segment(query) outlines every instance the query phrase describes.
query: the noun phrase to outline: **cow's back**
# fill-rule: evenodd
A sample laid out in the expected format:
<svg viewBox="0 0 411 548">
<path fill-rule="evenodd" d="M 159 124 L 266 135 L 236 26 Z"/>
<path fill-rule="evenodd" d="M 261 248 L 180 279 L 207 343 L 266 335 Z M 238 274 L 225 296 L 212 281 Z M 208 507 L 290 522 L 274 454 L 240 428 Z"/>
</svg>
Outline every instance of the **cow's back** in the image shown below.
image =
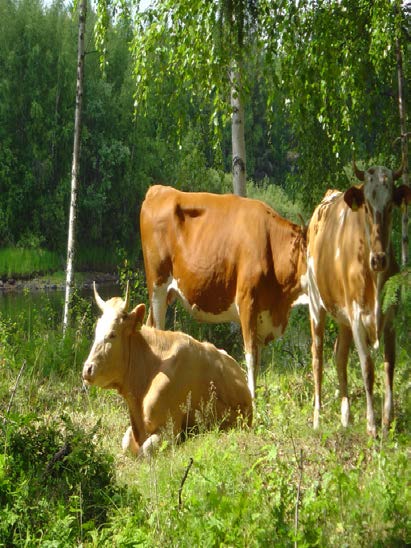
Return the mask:
<svg viewBox="0 0 411 548">
<path fill-rule="evenodd" d="M 261 302 L 256 306 L 263 310 L 269 310 L 275 317 L 276 326 L 286 323 L 289 307 L 301 292 L 300 280 L 297 274 L 301 266 L 298 262 L 305 258 L 305 234 L 301 228 L 284 219 L 261 201 L 231 195 L 218 195 L 207 193 L 189 193 L 181 192 L 170 187 L 154 186 L 149 189 L 143 203 L 140 218 L 142 245 L 149 295 L 154 285 L 170 284 L 172 279 L 176 280 L 174 287 L 193 308 L 194 316 L 197 309 L 207 313 L 218 315 L 227 310 L 235 301 L 236 294 L 249 288 Z M 239 318 L 226 318 L 232 320 Z"/>
<path fill-rule="evenodd" d="M 262 249 L 266 252 L 266 245 L 255 245 L 255 234 L 258 229 L 261 236 L 266 237 L 265 220 L 262 208 L 263 204 L 254 200 L 246 200 L 234 195 L 218 195 L 207 193 L 188 193 L 179 191 L 170 187 L 154 186 L 149 189 L 141 209 L 140 225 L 143 251 L 147 276 L 158 285 L 165 282 L 170 274 L 179 279 L 191 281 L 190 285 L 198 287 L 196 294 L 205 291 L 210 282 L 204 280 L 211 278 L 224 286 L 235 274 L 243 255 L 247 254 L 250 263 L 261 261 Z"/>
</svg>

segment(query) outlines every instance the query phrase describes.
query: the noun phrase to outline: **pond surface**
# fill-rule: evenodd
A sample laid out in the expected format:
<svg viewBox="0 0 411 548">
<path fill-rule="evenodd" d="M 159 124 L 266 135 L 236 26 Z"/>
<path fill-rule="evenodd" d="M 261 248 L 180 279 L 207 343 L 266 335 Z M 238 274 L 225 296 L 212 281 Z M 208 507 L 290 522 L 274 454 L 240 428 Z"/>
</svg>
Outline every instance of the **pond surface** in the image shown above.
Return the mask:
<svg viewBox="0 0 411 548">
<path fill-rule="evenodd" d="M 24 316 L 34 309 L 46 309 L 51 310 L 62 322 L 65 296 L 65 291 L 61 289 L 37 289 L 35 290 L 16 290 L 0 292 L 0 314 L 6 317 L 13 319 L 22 315 Z M 98 286 L 99 293 L 103 299 L 107 299 L 113 296 L 118 296 L 122 294 L 118 285 L 113 283 L 106 283 Z M 90 286 L 77 291 L 82 298 L 91 300 L 89 302 L 94 302 L 93 290 Z"/>
</svg>

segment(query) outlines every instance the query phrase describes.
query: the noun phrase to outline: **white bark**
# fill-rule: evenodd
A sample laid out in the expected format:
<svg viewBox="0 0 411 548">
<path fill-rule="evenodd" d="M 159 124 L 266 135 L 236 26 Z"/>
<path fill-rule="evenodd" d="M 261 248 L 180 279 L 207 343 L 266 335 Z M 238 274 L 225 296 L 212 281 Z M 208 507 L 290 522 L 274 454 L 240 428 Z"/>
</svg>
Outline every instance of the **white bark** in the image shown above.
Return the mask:
<svg viewBox="0 0 411 548">
<path fill-rule="evenodd" d="M 85 27 L 86 22 L 87 0 L 80 0 L 79 9 L 78 51 L 77 74 L 75 117 L 71 184 L 71 193 L 68 234 L 66 277 L 66 285 L 63 324 L 63 331 L 65 332 L 69 322 L 69 313 L 73 284 L 75 248 L 76 241 L 75 237 L 77 210 L 78 178 L 79 174 L 80 147 L 81 125 L 81 118 L 83 91 L 84 61 L 85 54 L 84 49 Z"/>
</svg>

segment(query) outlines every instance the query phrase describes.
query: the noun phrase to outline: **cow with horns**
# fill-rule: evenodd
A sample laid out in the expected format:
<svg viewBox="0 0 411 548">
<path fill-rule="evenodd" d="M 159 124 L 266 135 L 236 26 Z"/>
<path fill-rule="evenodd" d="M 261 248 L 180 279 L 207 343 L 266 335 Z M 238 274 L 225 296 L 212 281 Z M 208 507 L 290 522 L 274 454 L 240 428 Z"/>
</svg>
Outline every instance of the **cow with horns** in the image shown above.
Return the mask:
<svg viewBox="0 0 411 548">
<path fill-rule="evenodd" d="M 142 325 L 146 307 L 143 303 L 128 312 L 129 298 L 128 286 L 125 299 L 114 297 L 105 302 L 99 295 L 94 284 L 95 299 L 102 313 L 97 323 L 94 343 L 83 368 L 82 376 L 85 383 L 103 388 L 112 388 L 117 390 L 127 402 L 131 424 L 123 439 L 123 449 L 143 456 L 148 454 L 159 444 L 162 432 L 171 421 L 174 435 L 193 427 L 200 421 L 202 425 L 216 425 L 220 427 L 228 427 L 240 424 L 250 425 L 252 420 L 252 400 L 243 371 L 235 360 L 224 351 L 207 342 L 200 342 L 185 334 L 179 332 L 163 331 Z"/>
<path fill-rule="evenodd" d="M 312 363 L 315 387 L 314 416 L 314 428 L 319 426 L 323 361 L 323 341 L 326 312 L 334 317 L 338 325 L 339 331 L 335 348 L 335 354 L 341 398 L 341 421 L 344 427 L 349 423 L 349 407 L 347 385 L 347 362 L 350 346 L 353 339 L 359 356 L 366 395 L 367 409 L 367 429 L 370 435 L 376 436 L 376 426 L 373 407 L 374 364 L 370 352 L 370 346 L 377 347 L 383 334 L 384 340 L 385 394 L 383 421 L 385 427 L 389 427 L 393 414 L 393 380 L 395 357 L 395 334 L 392 321 L 394 312 L 392 308 L 383 314 L 381 304 L 382 290 L 387 279 L 398 271 L 391 242 L 392 212 L 393 207 L 409 203 L 411 199 L 411 189 L 404 185 L 395 188 L 394 182 L 402 175 L 402 166 L 396 172 L 381 166 L 371 167 L 364 171 L 359 169 L 353 161 L 354 174 L 362 183 L 343 192 L 329 190 L 314 212 L 308 227 L 307 242 L 307 274 L 312 337 Z"/>
<path fill-rule="evenodd" d="M 182 192 L 170 187 L 157 185 L 149 188 L 142 206 L 140 220 L 142 246 L 150 304 L 148 324 L 164 329 L 167 305 L 178 297 L 194 318 L 209 323 L 232 322 L 241 323 L 250 392 L 254 396 L 262 346 L 282 335 L 286 327 L 292 305 L 305 296 L 304 277 L 306 270 L 306 229 L 283 218 L 263 202 L 233 195 Z"/>
</svg>

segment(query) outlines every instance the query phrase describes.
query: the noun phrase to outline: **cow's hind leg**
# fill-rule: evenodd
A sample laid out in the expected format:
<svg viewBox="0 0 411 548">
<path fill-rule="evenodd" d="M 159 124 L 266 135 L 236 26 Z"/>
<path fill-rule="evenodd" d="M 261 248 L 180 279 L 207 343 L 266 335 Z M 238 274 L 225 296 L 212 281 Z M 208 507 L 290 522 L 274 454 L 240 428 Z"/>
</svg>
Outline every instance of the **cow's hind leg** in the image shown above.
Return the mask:
<svg viewBox="0 0 411 548">
<path fill-rule="evenodd" d="M 393 417 L 393 382 L 395 362 L 395 332 L 391 323 L 387 323 L 384 330 L 384 359 L 385 381 L 385 395 L 383 419 L 383 426 L 386 431 L 389 427 Z"/>
<path fill-rule="evenodd" d="M 254 400 L 255 395 L 257 379 L 260 363 L 260 358 L 261 352 L 259 344 L 252 344 L 249 346 L 245 346 L 245 355 L 247 370 L 247 383 L 252 397 Z"/>
<path fill-rule="evenodd" d="M 312 366 L 314 382 L 314 412 L 313 425 L 314 429 L 318 429 L 320 416 L 321 404 L 321 392 L 323 368 L 323 343 L 325 319 L 325 309 L 320 309 L 316 317 L 311 316 L 312 352 Z"/>
<path fill-rule="evenodd" d="M 348 426 L 350 414 L 348 395 L 347 370 L 347 364 L 350 347 L 352 340 L 352 333 L 351 328 L 340 324 L 335 350 L 335 356 L 338 376 L 341 402 L 341 422 L 344 427 Z"/>
<path fill-rule="evenodd" d="M 251 303 L 253 299 L 248 295 L 243 298 L 240 307 L 240 319 L 244 344 L 245 356 L 247 368 L 247 373 L 248 385 L 253 401 L 255 397 L 256 382 L 260 364 L 261 347 L 257 341 L 256 315 L 253 311 Z"/>
<path fill-rule="evenodd" d="M 168 286 L 169 284 L 168 281 L 160 285 L 154 284 L 152 290 L 150 301 L 150 309 L 147 324 L 148 325 L 161 329 L 165 329 L 165 322 L 167 306 L 167 302 Z"/>
<path fill-rule="evenodd" d="M 148 437 L 142 445 L 139 450 L 139 455 L 146 457 L 152 455 L 158 447 L 161 441 L 161 437 L 160 434 L 154 433 Z"/>
<path fill-rule="evenodd" d="M 372 360 L 367 342 L 367 337 L 364 329 L 361 323 L 357 321 L 357 325 L 353 327 L 353 337 L 359 356 L 366 395 L 367 411 L 367 432 L 374 437 L 376 436 L 376 427 L 373 406 L 374 367 L 374 364 Z"/>
<path fill-rule="evenodd" d="M 122 442 L 122 448 L 125 453 L 128 449 L 132 454 L 137 454 L 139 450 L 139 446 L 136 441 L 134 437 L 133 431 L 131 425 L 126 431 L 123 437 Z"/>
</svg>

